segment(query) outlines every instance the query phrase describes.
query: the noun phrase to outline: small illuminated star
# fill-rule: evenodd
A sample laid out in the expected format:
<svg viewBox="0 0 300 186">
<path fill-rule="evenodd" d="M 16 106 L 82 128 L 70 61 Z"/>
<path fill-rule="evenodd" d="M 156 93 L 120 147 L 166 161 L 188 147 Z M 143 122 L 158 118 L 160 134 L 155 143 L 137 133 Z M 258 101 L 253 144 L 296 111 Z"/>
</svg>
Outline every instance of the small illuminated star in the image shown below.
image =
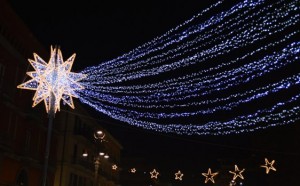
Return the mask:
<svg viewBox="0 0 300 186">
<path fill-rule="evenodd" d="M 183 172 L 182 174 L 180 170 L 179 169 L 177 173 L 175 173 L 175 180 L 182 180 L 183 175 L 184 176 Z"/>
<path fill-rule="evenodd" d="M 246 169 L 239 170 L 239 169 L 237 165 L 235 165 L 235 171 L 228 171 L 232 174 L 234 174 L 233 179 L 234 180 L 236 180 L 237 177 L 240 177 L 241 179 L 245 179 L 244 178 L 242 174 L 245 170 Z"/>
<path fill-rule="evenodd" d="M 202 173 L 202 175 L 206 177 L 205 182 L 206 184 L 209 180 L 213 183 L 215 183 L 214 179 L 214 175 L 215 177 L 218 173 L 219 172 L 211 173 L 211 169 L 209 168 L 207 173 Z"/>
<path fill-rule="evenodd" d="M 134 169 L 133 167 L 131 170 L 131 173 L 135 173 L 136 171 L 135 167 Z"/>
<path fill-rule="evenodd" d="M 275 162 L 275 160 L 272 160 L 270 163 L 266 157 L 265 159 L 265 165 L 262 165 L 260 166 L 266 168 L 266 174 L 268 174 L 270 170 L 276 171 L 275 167 L 273 165 Z"/>
<path fill-rule="evenodd" d="M 51 45 L 51 56 L 49 62 L 47 63 L 40 57 L 34 53 L 34 60 L 29 59 L 30 63 L 35 70 L 36 71 L 27 72 L 27 75 L 33 78 L 24 83 L 17 86 L 17 88 L 23 89 L 36 90 L 35 94 L 33 98 L 33 107 L 42 101 L 44 101 L 47 113 L 48 113 L 52 104 L 50 103 L 54 101 L 53 110 L 55 114 L 57 110 L 60 110 L 60 103 L 61 99 L 72 108 L 74 109 L 74 105 L 72 97 L 78 97 L 75 91 L 85 88 L 78 82 L 86 77 L 86 75 L 78 73 L 71 72 L 71 70 L 76 54 L 74 54 L 64 62 L 63 59 L 62 54 L 60 49 L 56 48 L 53 49 Z M 55 100 L 49 100 L 53 98 Z"/>
<path fill-rule="evenodd" d="M 155 170 L 157 169 L 153 169 L 153 170 L 154 171 L 150 172 L 151 176 L 151 178 L 153 178 L 157 179 L 157 177 L 159 174 L 160 173 Z"/>
<path fill-rule="evenodd" d="M 118 166 L 117 168 L 117 165 L 114 164 L 112 167 L 113 170 L 117 170 Z"/>
</svg>

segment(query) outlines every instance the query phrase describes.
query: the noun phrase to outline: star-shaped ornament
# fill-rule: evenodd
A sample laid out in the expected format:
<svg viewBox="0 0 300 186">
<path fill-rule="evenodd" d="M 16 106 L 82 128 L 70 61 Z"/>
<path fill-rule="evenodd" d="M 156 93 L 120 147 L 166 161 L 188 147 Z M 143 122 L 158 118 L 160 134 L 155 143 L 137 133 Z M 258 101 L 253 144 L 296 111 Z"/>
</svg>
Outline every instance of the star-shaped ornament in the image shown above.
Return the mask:
<svg viewBox="0 0 300 186">
<path fill-rule="evenodd" d="M 67 104 L 74 109 L 74 105 L 72 97 L 78 97 L 75 90 L 80 90 L 85 88 L 78 82 L 83 79 L 87 76 L 84 74 L 71 72 L 71 70 L 76 54 L 74 54 L 69 58 L 65 61 L 63 61 L 63 57 L 60 49 L 58 48 L 53 49 L 51 45 L 51 56 L 49 62 L 47 63 L 40 57 L 34 53 L 34 60 L 30 59 L 29 58 L 29 62 L 35 70 L 35 71 L 26 72 L 29 77 L 33 78 L 28 81 L 17 86 L 17 88 L 23 89 L 36 90 L 35 94 L 33 98 L 33 107 L 42 101 L 44 101 L 47 113 L 49 113 L 49 109 L 53 109 L 54 113 L 60 110 L 60 101 L 63 100 L 63 102 Z"/>
<path fill-rule="evenodd" d="M 234 174 L 233 179 L 234 180 L 236 180 L 239 176 L 241 179 L 245 179 L 244 178 L 242 174 L 245 170 L 246 169 L 239 170 L 238 166 L 236 164 L 235 166 L 235 170 L 233 171 L 228 171 L 232 174 Z"/>
<path fill-rule="evenodd" d="M 160 173 L 155 170 L 157 169 L 153 169 L 153 170 L 154 171 L 150 172 L 151 176 L 151 178 L 153 178 L 157 179 L 157 177 L 159 174 Z"/>
<path fill-rule="evenodd" d="M 177 173 L 175 173 L 175 180 L 182 180 L 183 175 L 184 176 L 183 172 L 182 174 L 180 170 L 179 169 Z"/>
<path fill-rule="evenodd" d="M 268 174 L 270 170 L 276 171 L 275 167 L 273 166 L 275 162 L 275 160 L 272 160 L 270 163 L 266 157 L 265 159 L 265 165 L 261 165 L 261 167 L 266 168 L 266 174 Z"/>
<path fill-rule="evenodd" d="M 117 168 L 118 168 L 116 164 L 115 163 L 112 167 L 113 170 L 117 170 Z"/>
<path fill-rule="evenodd" d="M 136 171 L 135 167 L 134 169 L 133 167 L 130 171 L 131 173 L 135 173 Z"/>
<path fill-rule="evenodd" d="M 206 177 L 205 182 L 206 184 L 209 180 L 210 181 L 213 183 L 215 183 L 214 179 L 214 175 L 215 177 L 218 173 L 219 172 L 212 173 L 210 168 L 209 168 L 207 173 L 202 173 L 202 175 Z"/>
</svg>

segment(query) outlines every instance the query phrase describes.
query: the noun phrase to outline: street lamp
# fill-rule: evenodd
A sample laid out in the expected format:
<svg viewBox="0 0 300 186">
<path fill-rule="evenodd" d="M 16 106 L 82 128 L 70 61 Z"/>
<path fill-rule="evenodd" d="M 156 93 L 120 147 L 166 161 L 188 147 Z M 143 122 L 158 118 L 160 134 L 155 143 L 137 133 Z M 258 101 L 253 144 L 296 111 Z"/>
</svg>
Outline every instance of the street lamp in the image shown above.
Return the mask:
<svg viewBox="0 0 300 186">
<path fill-rule="evenodd" d="M 102 161 L 109 158 L 109 155 L 107 154 L 102 150 L 104 150 L 102 147 L 101 151 L 99 151 L 100 149 L 97 143 L 97 153 L 95 157 L 94 156 L 95 173 L 94 181 L 97 185 L 98 179 L 98 174 L 101 162 Z M 101 143 L 106 141 L 105 138 L 105 133 L 101 130 L 96 130 L 98 131 L 94 132 L 94 137 L 96 144 L 99 140 L 100 142 Z M 88 155 L 87 151 L 85 150 L 82 155 L 83 157 L 87 157 Z"/>
<path fill-rule="evenodd" d="M 98 173 L 101 162 L 102 159 L 105 158 L 103 159 L 108 159 L 109 157 L 107 154 L 103 155 L 99 153 L 94 159 L 95 169 L 95 183 L 99 182 L 98 181 Z"/>
<path fill-rule="evenodd" d="M 51 138 L 51 134 L 53 122 L 54 117 L 56 112 L 60 110 L 60 101 L 63 100 L 63 102 L 69 106 L 74 109 L 74 105 L 72 97 L 78 97 L 75 91 L 85 88 L 78 82 L 86 77 L 86 75 L 78 73 L 71 72 L 71 70 L 76 54 L 74 54 L 69 58 L 65 61 L 63 61 L 62 53 L 59 47 L 57 45 L 53 49 L 51 45 L 51 54 L 48 64 L 40 57 L 34 53 L 34 60 L 29 59 L 29 63 L 31 64 L 35 71 L 27 72 L 27 75 L 33 78 L 28 81 L 17 86 L 17 88 L 23 89 L 34 90 L 36 91 L 33 100 L 33 107 L 43 101 L 44 102 L 49 119 L 48 124 L 48 128 L 46 145 L 45 154 L 45 163 L 43 173 L 43 178 L 42 185 L 46 186 L 49 155 Z"/>
<path fill-rule="evenodd" d="M 105 136 L 106 136 L 104 132 L 101 130 L 97 130 L 94 134 L 95 141 L 96 140 L 100 140 L 100 142 L 105 141 Z"/>
</svg>

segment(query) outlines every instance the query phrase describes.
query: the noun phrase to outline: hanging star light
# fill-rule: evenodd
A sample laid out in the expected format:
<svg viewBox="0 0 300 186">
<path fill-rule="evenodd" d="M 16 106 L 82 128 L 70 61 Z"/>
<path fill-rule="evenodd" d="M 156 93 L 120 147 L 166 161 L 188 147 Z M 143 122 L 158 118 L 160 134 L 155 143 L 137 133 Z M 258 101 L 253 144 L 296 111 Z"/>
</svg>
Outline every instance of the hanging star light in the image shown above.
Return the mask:
<svg viewBox="0 0 300 186">
<path fill-rule="evenodd" d="M 118 170 L 116 169 L 118 168 L 116 164 L 114 164 L 113 166 L 112 164 L 112 169 L 114 170 Z"/>
<path fill-rule="evenodd" d="M 233 171 L 228 171 L 232 174 L 234 174 L 233 179 L 234 180 L 236 180 L 239 176 L 241 179 L 245 179 L 244 178 L 242 174 L 245 170 L 246 169 L 239 170 L 238 166 L 236 164 L 235 166 L 235 170 Z"/>
<path fill-rule="evenodd" d="M 272 160 L 270 163 L 266 157 L 265 159 L 265 165 L 262 165 L 260 166 L 266 168 L 266 174 L 268 174 L 270 170 L 276 171 L 275 167 L 273 165 L 275 162 L 275 160 Z"/>
<path fill-rule="evenodd" d="M 181 172 L 179 169 L 177 173 L 175 173 L 175 180 L 180 180 L 181 181 L 184 174 L 182 173 Z"/>
<path fill-rule="evenodd" d="M 136 171 L 135 167 L 134 169 L 133 167 L 130 171 L 131 173 L 135 173 Z"/>
<path fill-rule="evenodd" d="M 215 183 L 214 179 L 214 175 L 215 177 L 218 173 L 219 172 L 212 173 L 210 168 L 209 168 L 207 173 L 202 173 L 202 175 L 206 177 L 205 182 L 206 184 L 209 180 L 213 183 Z"/>
<path fill-rule="evenodd" d="M 83 89 L 85 88 L 78 82 L 87 77 L 85 74 L 79 73 L 75 73 L 71 72 L 71 70 L 76 54 L 74 54 L 69 58 L 65 61 L 63 61 L 62 51 L 58 48 L 51 48 L 51 54 L 49 62 L 47 63 L 40 57 L 34 53 L 34 60 L 30 59 L 29 58 L 29 62 L 35 70 L 35 71 L 26 72 L 32 79 L 24 83 L 17 86 L 17 88 L 23 89 L 36 90 L 35 94 L 33 98 L 33 107 L 42 101 L 44 101 L 47 113 L 49 113 L 49 109 L 53 109 L 54 113 L 60 110 L 60 101 L 63 100 L 63 103 L 67 104 L 74 109 L 74 105 L 72 97 L 78 97 L 75 91 Z M 52 101 L 55 103 L 51 106 Z"/>
<path fill-rule="evenodd" d="M 157 169 L 153 169 L 153 170 L 154 171 L 150 172 L 151 176 L 151 178 L 153 178 L 157 179 L 157 177 L 159 174 L 160 173 L 155 170 Z"/>
</svg>

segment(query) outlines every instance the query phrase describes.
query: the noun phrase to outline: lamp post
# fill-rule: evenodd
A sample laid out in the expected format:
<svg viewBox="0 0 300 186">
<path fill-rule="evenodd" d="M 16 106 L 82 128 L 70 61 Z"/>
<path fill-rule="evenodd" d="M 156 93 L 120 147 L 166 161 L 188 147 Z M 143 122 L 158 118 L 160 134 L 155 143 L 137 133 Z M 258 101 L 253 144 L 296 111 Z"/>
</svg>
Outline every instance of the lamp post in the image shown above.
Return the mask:
<svg viewBox="0 0 300 186">
<path fill-rule="evenodd" d="M 98 177 L 100 165 L 102 160 L 104 159 L 108 159 L 110 157 L 102 151 L 100 153 L 99 150 L 98 145 L 95 146 L 97 146 L 96 150 L 97 148 L 97 154 L 94 158 L 95 171 L 94 180 L 95 184 L 98 185 Z M 107 141 L 105 139 L 105 133 L 103 131 L 99 130 L 97 130 L 94 134 L 94 138 L 96 142 L 99 141 L 102 143 L 103 141 Z M 87 157 L 88 155 L 87 151 L 85 151 L 83 155 L 83 157 Z"/>
<path fill-rule="evenodd" d="M 107 159 L 108 157 L 108 155 L 104 155 L 106 154 L 102 151 L 101 152 L 96 152 L 98 153 L 96 157 L 94 158 L 95 170 L 95 182 L 97 185 L 98 181 L 98 173 L 101 161 L 102 156 L 103 157 Z M 94 139 L 97 141 L 95 142 L 100 141 L 102 143 L 104 140 L 105 142 L 105 133 L 103 131 L 99 130 L 97 130 L 94 134 Z M 98 147 L 97 150 L 98 151 Z"/>
<path fill-rule="evenodd" d="M 98 181 L 98 174 L 101 162 L 102 159 L 105 158 L 103 159 L 108 159 L 109 157 L 108 155 L 101 152 L 94 158 L 95 170 L 95 182 L 97 185 Z"/>
<path fill-rule="evenodd" d="M 62 99 L 64 103 L 68 104 L 71 108 L 75 109 L 72 97 L 78 97 L 75 91 L 85 88 L 78 82 L 86 77 L 86 74 L 75 73 L 71 72 L 71 68 L 75 58 L 76 54 L 74 54 L 69 58 L 65 61 L 63 61 L 62 53 L 59 47 L 57 45 L 53 49 L 51 45 L 51 54 L 48 64 L 40 57 L 34 53 L 34 60 L 30 59 L 29 58 L 29 62 L 35 70 L 26 73 L 33 79 L 28 80 L 28 81 L 17 86 L 17 88 L 24 89 L 32 90 L 36 90 L 35 94 L 33 98 L 33 103 L 32 107 L 36 106 L 40 102 L 44 101 L 47 113 L 49 118 L 46 145 L 45 155 L 44 160 L 44 167 L 42 181 L 42 186 L 46 186 L 47 180 L 47 173 L 49 156 L 51 140 L 51 136 L 53 121 L 56 112 L 60 110 L 60 102 Z"/>
<path fill-rule="evenodd" d="M 45 153 L 44 162 L 43 178 L 42 182 L 42 186 L 46 186 L 47 180 L 47 174 L 49 158 L 50 149 L 51 139 L 52 130 L 53 122 L 55 114 L 55 96 L 53 92 L 50 93 L 49 102 L 50 102 L 49 107 L 48 116 L 49 118 L 48 123 L 48 127 L 47 136 Z M 58 47 L 55 47 L 54 52 L 54 67 L 55 69 L 57 68 L 58 60 L 58 53 L 57 53 L 59 49 Z M 57 76 L 57 70 L 55 70 L 56 72 L 54 72 L 52 73 L 52 77 L 53 79 L 58 78 L 55 76 Z"/>
</svg>

